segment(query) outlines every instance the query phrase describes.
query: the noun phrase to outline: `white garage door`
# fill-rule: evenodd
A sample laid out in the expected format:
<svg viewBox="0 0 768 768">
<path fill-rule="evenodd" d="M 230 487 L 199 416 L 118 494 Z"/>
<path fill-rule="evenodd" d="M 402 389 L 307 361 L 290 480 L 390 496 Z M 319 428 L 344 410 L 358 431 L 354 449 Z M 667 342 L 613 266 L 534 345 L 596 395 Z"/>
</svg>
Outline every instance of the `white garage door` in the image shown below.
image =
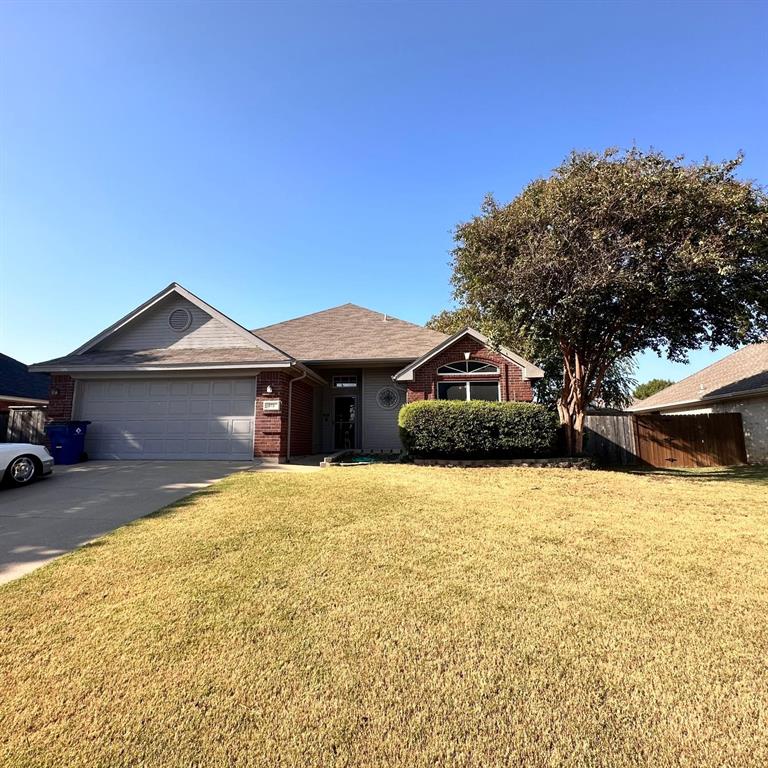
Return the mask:
<svg viewBox="0 0 768 768">
<path fill-rule="evenodd" d="M 76 406 L 77 418 L 91 421 L 86 437 L 86 450 L 91 458 L 110 459 L 250 459 L 253 454 L 254 405 L 254 379 L 132 379 L 126 380 L 80 381 L 77 385 Z"/>
</svg>

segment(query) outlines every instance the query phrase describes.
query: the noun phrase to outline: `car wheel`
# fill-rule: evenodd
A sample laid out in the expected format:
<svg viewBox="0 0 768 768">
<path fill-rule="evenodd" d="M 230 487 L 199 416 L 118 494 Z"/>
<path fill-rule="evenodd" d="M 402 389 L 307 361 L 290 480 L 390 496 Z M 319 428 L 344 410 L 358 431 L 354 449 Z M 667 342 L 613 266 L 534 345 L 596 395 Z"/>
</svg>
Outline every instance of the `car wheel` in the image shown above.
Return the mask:
<svg viewBox="0 0 768 768">
<path fill-rule="evenodd" d="M 6 471 L 6 479 L 10 485 L 17 486 L 26 485 L 36 478 L 39 472 L 38 465 L 33 457 L 26 455 L 17 457 L 11 461 Z"/>
</svg>

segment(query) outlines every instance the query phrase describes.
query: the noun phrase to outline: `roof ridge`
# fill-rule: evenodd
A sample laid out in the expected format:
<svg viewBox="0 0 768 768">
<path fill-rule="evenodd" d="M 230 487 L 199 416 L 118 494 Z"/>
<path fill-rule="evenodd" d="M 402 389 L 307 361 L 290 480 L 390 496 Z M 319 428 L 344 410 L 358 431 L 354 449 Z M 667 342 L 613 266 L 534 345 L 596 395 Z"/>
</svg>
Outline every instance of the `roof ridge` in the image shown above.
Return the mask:
<svg viewBox="0 0 768 768">
<path fill-rule="evenodd" d="M 298 316 L 257 328 L 251 329 L 251 333 L 256 334 L 274 327 L 284 325 L 298 320 L 302 320 L 345 308 L 354 308 L 363 311 L 372 315 L 380 315 L 388 320 L 393 320 L 420 328 L 430 330 L 427 326 L 400 318 L 388 313 L 373 309 L 351 302 L 346 303 L 303 315 Z"/>
<path fill-rule="evenodd" d="M 263 330 L 292 321 L 299 320 L 323 314 L 333 310 L 349 306 L 357 306 L 350 302 L 347 303 L 317 311 L 308 313 L 290 318 L 253 329 L 251 329 L 251 333 L 256 333 L 261 330 Z"/>
</svg>

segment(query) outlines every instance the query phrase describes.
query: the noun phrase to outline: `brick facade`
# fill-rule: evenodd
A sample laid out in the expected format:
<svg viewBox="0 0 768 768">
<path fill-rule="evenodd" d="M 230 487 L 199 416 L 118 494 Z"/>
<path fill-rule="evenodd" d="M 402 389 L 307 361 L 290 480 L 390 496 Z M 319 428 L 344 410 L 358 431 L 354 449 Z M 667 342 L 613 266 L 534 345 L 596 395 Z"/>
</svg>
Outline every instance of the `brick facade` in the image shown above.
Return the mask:
<svg viewBox="0 0 768 768">
<path fill-rule="evenodd" d="M 308 455 L 313 453 L 313 446 L 314 394 L 313 388 L 303 380 L 294 382 L 292 389 L 291 416 L 291 436 L 290 453 L 294 456 Z"/>
<path fill-rule="evenodd" d="M 285 461 L 287 450 L 287 413 L 289 376 L 281 372 L 263 372 L 258 376 L 255 415 L 254 444 L 254 456 L 266 459 Z M 279 412 L 264 412 L 263 407 L 264 400 L 280 400 L 281 407 Z M 267 387 L 271 387 L 271 393 L 267 393 Z"/>
<path fill-rule="evenodd" d="M 74 397 L 75 382 L 70 376 L 62 374 L 53 374 L 50 379 L 49 400 L 47 411 L 47 421 L 53 421 L 70 420 L 72 417 L 72 412 Z"/>
<path fill-rule="evenodd" d="M 483 381 L 496 380 L 488 376 L 467 374 L 466 376 L 440 377 L 437 372 L 438 368 L 449 363 L 464 360 L 464 352 L 470 352 L 470 360 L 483 360 L 499 367 L 499 381 L 502 401 L 524 401 L 529 402 L 534 398 L 530 381 L 523 380 L 523 371 L 517 364 L 508 362 L 503 356 L 484 346 L 481 342 L 470 336 L 464 336 L 456 341 L 453 345 L 428 361 L 414 371 L 414 380 L 407 383 L 407 402 L 436 399 L 437 395 L 437 384 L 439 380 Z"/>
</svg>

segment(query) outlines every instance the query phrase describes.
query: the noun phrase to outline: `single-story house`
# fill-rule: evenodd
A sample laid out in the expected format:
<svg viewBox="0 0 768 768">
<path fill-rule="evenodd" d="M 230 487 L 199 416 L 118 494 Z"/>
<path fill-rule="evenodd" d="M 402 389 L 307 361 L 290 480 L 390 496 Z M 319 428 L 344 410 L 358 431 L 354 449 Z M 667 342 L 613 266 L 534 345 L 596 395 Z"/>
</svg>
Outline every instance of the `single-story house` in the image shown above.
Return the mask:
<svg viewBox="0 0 768 768">
<path fill-rule="evenodd" d="M 0 413 L 6 413 L 11 406 L 46 406 L 48 401 L 49 378 L 47 374 L 30 372 L 25 364 L 0 352 Z"/>
<path fill-rule="evenodd" d="M 531 401 L 531 381 L 544 376 L 540 368 L 508 349 L 493 349 L 483 335 L 469 327 L 451 336 L 350 303 L 254 330 L 246 329 L 175 282 L 67 356 L 36 364 L 33 370 L 51 373 L 49 418 L 90 420 L 85 449 L 93 459 L 240 459 L 253 457 L 282 461 L 294 456 L 348 449 L 397 450 L 400 446 L 397 418 L 401 404 L 429 398 Z"/>
<path fill-rule="evenodd" d="M 628 410 L 637 413 L 657 413 L 669 415 L 685 415 L 719 413 L 740 413 L 742 417 L 747 458 L 750 463 L 768 463 L 768 341 L 744 347 L 721 360 L 645 399 L 634 403 Z"/>
</svg>

